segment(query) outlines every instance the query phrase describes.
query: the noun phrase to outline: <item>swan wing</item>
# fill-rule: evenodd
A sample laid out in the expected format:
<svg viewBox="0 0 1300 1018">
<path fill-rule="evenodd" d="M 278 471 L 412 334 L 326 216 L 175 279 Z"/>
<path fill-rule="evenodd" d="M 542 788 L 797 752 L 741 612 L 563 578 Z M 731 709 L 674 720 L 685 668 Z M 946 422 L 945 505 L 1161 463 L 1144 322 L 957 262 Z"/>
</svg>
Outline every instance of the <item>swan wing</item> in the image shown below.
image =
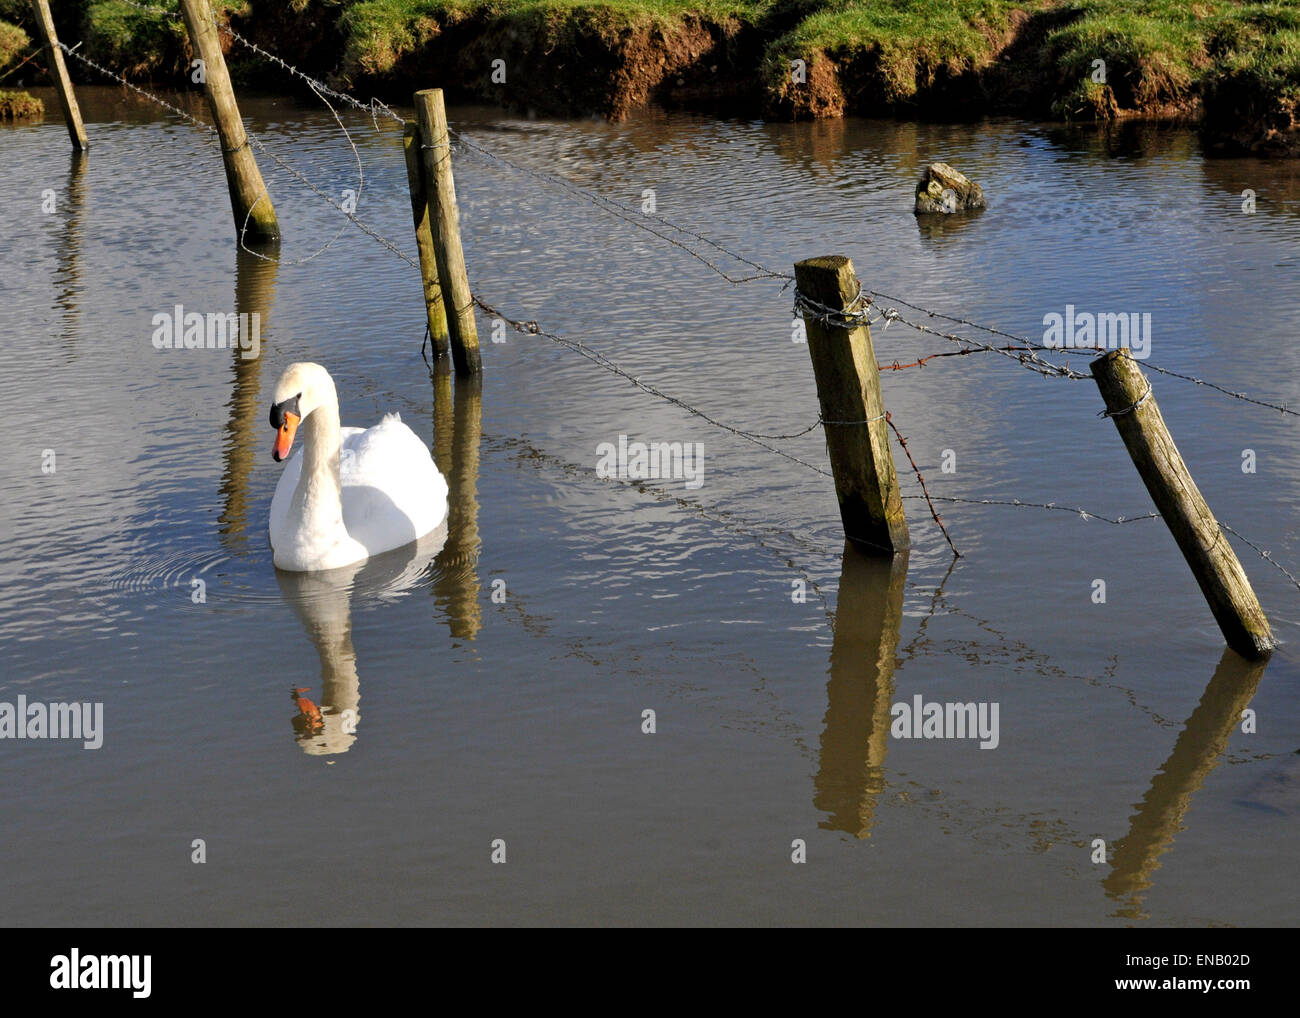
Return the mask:
<svg viewBox="0 0 1300 1018">
<path fill-rule="evenodd" d="M 408 544 L 438 527 L 446 517 L 448 488 L 423 441 L 394 413 L 370 429 L 344 428 L 342 434 L 340 465 L 343 517 L 348 534 L 372 555 Z"/>
</svg>

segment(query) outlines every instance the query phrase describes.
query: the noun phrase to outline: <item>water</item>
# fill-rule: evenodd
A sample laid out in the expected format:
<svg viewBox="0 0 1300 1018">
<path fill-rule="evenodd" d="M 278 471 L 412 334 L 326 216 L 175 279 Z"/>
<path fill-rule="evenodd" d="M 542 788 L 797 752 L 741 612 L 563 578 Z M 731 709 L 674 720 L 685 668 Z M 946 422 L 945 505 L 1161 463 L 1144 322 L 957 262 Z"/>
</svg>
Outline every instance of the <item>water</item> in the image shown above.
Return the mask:
<svg viewBox="0 0 1300 1018">
<path fill-rule="evenodd" d="M 657 400 L 545 339 L 479 325 L 485 342 L 482 386 L 429 377 L 418 352 L 424 327 L 418 279 L 391 253 L 350 227 L 309 262 L 276 266 L 237 254 L 219 159 L 212 140 L 118 90 L 83 89 L 92 152 L 71 158 L 61 123 L 0 130 L 6 496 L 0 503 L 0 700 L 102 701 L 104 746 L 0 740 L 0 897 L 10 924 L 1267 924 L 1294 924 L 1300 908 L 1295 852 L 1299 590 L 1247 549 L 1238 549 L 1283 646 L 1262 671 L 1231 656 L 1168 532 L 1158 520 L 1113 527 L 1060 511 L 942 504 L 961 557 L 955 564 L 921 502 L 907 502 L 915 549 L 892 568 L 845 553 L 830 481 Z M 637 207 L 652 188 L 658 212 L 784 272 L 799 257 L 845 252 L 870 287 L 1028 336 L 1063 307 L 1153 314 L 1152 362 L 1300 406 L 1299 177 L 1291 164 L 1203 160 L 1190 133 L 1137 127 L 1113 136 L 1016 122 L 952 126 L 853 121 L 782 126 L 650 113 L 622 124 L 519 120 L 488 109 L 452 109 L 450 119 L 486 148 Z M 476 291 L 510 313 L 586 341 L 647 381 L 744 430 L 785 434 L 807 427 L 818 408 L 806 348 L 791 341 L 790 293 L 770 281 L 731 285 L 684 252 L 510 169 L 460 152 L 456 165 L 467 259 Z M 422 547 L 370 563 L 343 587 L 275 574 L 264 528 L 276 477 L 265 410 L 278 371 L 298 358 L 325 363 L 338 383 L 344 424 L 367 425 L 394 409 L 431 445 L 453 488 L 449 526 Z M 1051 502 L 1133 517 L 1151 505 L 1091 382 L 1044 381 L 999 357 L 964 357 L 883 376 L 887 404 L 936 495 Z M 1159 376 L 1155 394 L 1193 474 L 1218 515 L 1285 563 L 1300 564 L 1295 420 Z M 358 185 L 355 157 L 328 112 L 286 99 L 244 99 L 244 112 L 270 148 L 339 198 Z M 358 215 L 414 253 L 399 132 L 347 116 L 365 171 Z M 262 357 L 153 350 L 151 317 L 180 303 L 190 310 L 260 312 Z M 999 703 L 1000 744 L 889 738 L 889 705 L 924 700 Z M 704 443 L 703 485 L 598 479 L 596 446 L 628 439 Z M 979 218 L 922 229 L 909 211 L 919 167 L 944 157 L 985 185 L 991 208 Z M 343 225 L 334 210 L 263 159 L 291 262 L 318 251 Z M 874 332 L 880 360 L 906 362 L 947 346 L 897 326 Z M 295 725 L 294 687 L 325 710 L 321 732 Z M 779 445 L 824 467 L 817 431 Z M 1240 731 L 1248 703 L 1258 732 Z"/>
</svg>

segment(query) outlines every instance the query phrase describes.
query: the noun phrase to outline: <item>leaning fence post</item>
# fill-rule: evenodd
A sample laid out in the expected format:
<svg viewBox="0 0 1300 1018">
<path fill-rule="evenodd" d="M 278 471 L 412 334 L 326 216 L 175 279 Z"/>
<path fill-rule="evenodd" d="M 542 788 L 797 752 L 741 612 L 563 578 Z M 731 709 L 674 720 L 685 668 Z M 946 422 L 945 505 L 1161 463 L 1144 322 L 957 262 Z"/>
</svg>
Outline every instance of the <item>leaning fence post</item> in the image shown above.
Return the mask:
<svg viewBox="0 0 1300 1018">
<path fill-rule="evenodd" d="M 845 534 L 850 540 L 891 554 L 909 547 L 910 541 L 890 445 L 877 363 L 866 321 L 837 321 L 835 317 L 860 310 L 856 305 L 860 290 L 850 259 L 839 255 L 804 260 L 795 265 L 796 284 L 806 325 L 808 346 L 813 365 L 827 447 Z"/>
<path fill-rule="evenodd" d="M 428 89 L 415 93 L 414 100 L 420 127 L 425 173 L 425 189 L 428 199 L 438 275 L 445 300 L 451 302 L 447 315 L 454 363 L 459 374 L 478 373 L 481 364 L 473 298 L 468 280 L 461 240 L 457 205 L 451 163 L 450 143 L 442 89 Z"/>
<path fill-rule="evenodd" d="M 217 31 L 208 0 L 180 0 L 182 12 L 194 50 L 203 63 L 206 94 L 220 140 L 237 233 L 261 243 L 280 240 L 280 232 L 275 211 L 248 141 L 217 35 Z"/>
<path fill-rule="evenodd" d="M 1189 565 L 1230 648 L 1250 660 L 1269 656 L 1274 644 L 1268 621 L 1235 553 L 1192 478 L 1166 426 L 1152 393 L 1150 383 L 1128 352 L 1120 348 L 1092 361 L 1090 367 L 1106 405 L 1105 415 L 1112 418 L 1147 489 Z"/>
<path fill-rule="evenodd" d="M 30 0 L 41 41 L 47 51 L 51 76 L 65 119 L 74 149 L 83 151 L 89 148 L 88 140 L 53 22 L 48 0 Z"/>
<path fill-rule="evenodd" d="M 429 216 L 428 203 L 423 180 L 419 125 L 414 122 L 407 122 L 404 127 L 403 144 L 426 308 L 426 317 L 435 359 L 447 354 L 449 337 L 447 317 L 438 274 Z"/>
</svg>

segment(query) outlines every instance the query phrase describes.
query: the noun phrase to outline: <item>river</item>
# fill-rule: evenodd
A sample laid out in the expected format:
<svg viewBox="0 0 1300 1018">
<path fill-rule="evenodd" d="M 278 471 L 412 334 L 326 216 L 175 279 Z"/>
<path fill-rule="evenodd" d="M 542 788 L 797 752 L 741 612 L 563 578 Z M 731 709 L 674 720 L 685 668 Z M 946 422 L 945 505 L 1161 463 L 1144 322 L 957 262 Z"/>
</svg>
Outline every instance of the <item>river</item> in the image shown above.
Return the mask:
<svg viewBox="0 0 1300 1018">
<path fill-rule="evenodd" d="M 62 123 L 0 128 L 0 189 L 5 497 L 0 502 L 0 701 L 102 702 L 104 743 L 0 739 L 0 916 L 13 925 L 269 924 L 1293 925 L 1300 911 L 1295 842 L 1300 801 L 1300 589 L 1245 545 L 1235 545 L 1282 644 L 1264 668 L 1232 655 L 1163 522 L 1110 524 L 1062 510 L 939 502 L 958 560 L 916 497 L 906 501 L 914 548 L 889 566 L 845 548 L 830 478 L 821 430 L 773 442 L 801 465 L 644 392 L 569 348 L 481 320 L 482 384 L 425 370 L 419 277 L 273 162 L 261 161 L 285 233 L 280 266 L 237 251 L 219 154 L 210 135 L 117 88 L 80 89 L 92 151 L 71 157 Z M 849 254 L 866 287 L 1032 339 L 1063 309 L 1151 314 L 1150 363 L 1300 408 L 1300 174 L 1293 163 L 1206 160 L 1190 131 L 1137 124 L 1106 132 L 1012 121 L 951 125 L 851 120 L 779 125 L 649 111 L 625 122 L 528 120 L 481 107 L 449 110 L 465 138 L 522 166 L 669 219 L 781 273 L 810 255 Z M 789 436 L 817 419 L 817 393 L 781 279 L 730 283 L 693 256 L 567 190 L 460 147 L 454 157 L 470 283 L 493 306 L 589 345 L 647 383 L 742 431 Z M 935 496 L 1056 504 L 1114 517 L 1147 514 L 1151 503 L 1092 382 L 1041 378 L 1001 355 L 946 358 L 882 376 L 886 404 Z M 265 532 L 277 475 L 267 411 L 274 378 L 292 360 L 318 360 L 336 378 L 345 424 L 368 426 L 393 409 L 429 443 L 451 484 L 451 519 L 432 544 L 371 563 L 344 588 L 275 572 Z M 1160 408 L 1208 502 L 1221 519 L 1298 571 L 1296 418 L 1153 373 Z M 399 127 L 343 113 L 365 175 L 329 110 L 289 98 L 246 96 L 242 111 L 266 147 L 342 202 L 354 190 L 360 219 L 415 254 Z M 260 314 L 260 355 L 154 348 L 153 320 L 184 309 Z M 915 700 L 997 705 L 997 743 L 890 736 L 891 708 Z M 698 447 L 696 478 L 640 481 L 598 477 L 598 447 L 621 439 Z M 918 224 L 910 200 L 921 166 L 943 158 L 984 185 L 984 214 Z M 873 331 L 882 364 L 954 348 L 897 323 Z M 294 726 L 296 687 L 325 711 L 323 731 Z M 684 238 L 733 279 L 754 270 Z M 921 490 L 896 446 L 904 493 Z M 205 117 L 194 94 L 167 98 Z"/>
</svg>

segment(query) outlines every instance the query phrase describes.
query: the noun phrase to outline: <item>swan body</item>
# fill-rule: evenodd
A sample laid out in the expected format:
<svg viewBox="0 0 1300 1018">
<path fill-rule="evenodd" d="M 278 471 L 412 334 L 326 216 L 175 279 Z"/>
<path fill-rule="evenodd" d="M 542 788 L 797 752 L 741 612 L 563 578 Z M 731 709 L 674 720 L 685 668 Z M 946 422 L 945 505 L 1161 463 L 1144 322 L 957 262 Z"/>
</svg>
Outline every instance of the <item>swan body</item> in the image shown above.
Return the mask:
<svg viewBox="0 0 1300 1018">
<path fill-rule="evenodd" d="M 396 414 L 388 414 L 372 428 L 340 427 L 337 394 L 329 373 L 317 363 L 295 363 L 286 368 L 275 387 L 270 418 L 278 433 L 273 455 L 278 460 L 288 459 L 273 496 L 269 520 L 269 533 L 275 566 L 287 571 L 310 571 L 340 568 L 416 541 L 439 526 L 447 516 L 447 484 L 435 466 L 426 446 Z M 301 450 L 288 456 L 297 432 L 302 434 Z"/>
</svg>

